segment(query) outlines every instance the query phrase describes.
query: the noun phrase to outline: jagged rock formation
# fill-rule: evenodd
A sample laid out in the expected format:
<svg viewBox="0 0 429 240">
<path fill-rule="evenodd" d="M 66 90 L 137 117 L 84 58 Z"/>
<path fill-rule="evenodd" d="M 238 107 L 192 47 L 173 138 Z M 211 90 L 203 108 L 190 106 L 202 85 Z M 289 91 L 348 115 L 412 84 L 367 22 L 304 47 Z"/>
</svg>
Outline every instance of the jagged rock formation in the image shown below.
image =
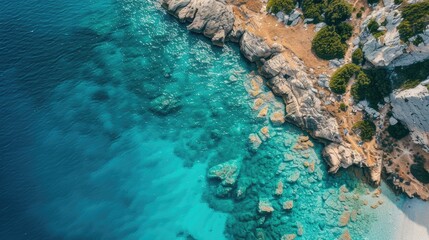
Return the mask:
<svg viewBox="0 0 429 240">
<path fill-rule="evenodd" d="M 288 61 L 280 52 L 282 47 L 274 46 L 270 47 L 263 39 L 249 32 L 243 30 L 238 26 L 234 24 L 234 16 L 230 7 L 220 0 L 163 0 L 162 6 L 179 19 L 193 22 L 188 26 L 188 30 L 199 32 L 212 39 L 213 44 L 222 45 L 225 40 L 232 40 L 239 43 L 242 54 L 251 62 L 257 62 L 261 67 L 261 75 L 267 79 L 267 84 L 275 94 L 282 97 L 286 104 L 286 120 L 309 132 L 312 136 L 326 143 L 328 151 L 325 150 L 324 155 L 330 166 L 330 171 L 335 172 L 341 167 L 347 167 L 353 164 L 365 165 L 365 159 L 359 156 L 357 152 L 344 143 L 340 136 L 337 120 L 322 108 L 321 101 L 316 95 L 317 90 L 313 86 L 307 75 L 303 63 L 296 57 Z M 249 138 L 253 149 L 257 149 L 262 141 L 252 134 Z"/>
<path fill-rule="evenodd" d="M 411 132 L 411 136 L 414 142 L 423 146 L 423 149 L 429 153 L 429 91 L 427 87 L 422 85 L 418 85 L 418 86 L 414 88 L 401 91 L 397 91 L 391 94 L 390 99 L 391 99 L 392 111 L 394 117 L 399 120 L 407 126 Z"/>
<path fill-rule="evenodd" d="M 162 5 L 168 12 L 176 16 L 182 21 L 187 21 L 192 23 L 187 26 L 188 30 L 203 34 L 207 37 L 212 39 L 213 44 L 220 46 L 222 46 L 229 33 L 233 30 L 234 20 L 234 15 L 231 7 L 221 0 L 163 0 Z"/>
<path fill-rule="evenodd" d="M 371 13 L 363 22 L 361 26 L 361 33 L 358 40 L 353 42 L 356 48 L 359 44 L 362 44 L 365 58 L 367 60 L 377 67 L 383 67 L 387 66 L 391 67 L 396 66 L 406 66 L 429 58 L 429 29 L 419 35 L 424 41 L 417 46 L 412 44 L 408 45 L 400 40 L 399 32 L 397 28 L 402 20 L 401 13 L 394 4 L 393 1 L 388 0 L 384 0 L 385 7 L 380 8 Z M 377 39 L 371 34 L 367 28 L 368 24 L 373 18 L 380 26 L 379 31 L 384 31 L 383 35 Z"/>
</svg>

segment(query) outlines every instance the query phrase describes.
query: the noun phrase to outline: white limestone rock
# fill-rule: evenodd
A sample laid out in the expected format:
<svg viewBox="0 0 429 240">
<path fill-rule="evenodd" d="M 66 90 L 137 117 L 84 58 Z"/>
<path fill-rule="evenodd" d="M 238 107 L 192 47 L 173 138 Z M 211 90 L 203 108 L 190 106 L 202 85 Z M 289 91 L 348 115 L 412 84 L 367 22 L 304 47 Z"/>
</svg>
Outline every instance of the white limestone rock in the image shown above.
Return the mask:
<svg viewBox="0 0 429 240">
<path fill-rule="evenodd" d="M 392 109 L 393 116 L 407 126 L 410 131 L 412 139 L 416 143 L 421 145 L 425 151 L 429 152 L 429 91 L 426 86 L 418 85 L 416 88 L 393 92 L 390 97 L 391 101 Z"/>
</svg>

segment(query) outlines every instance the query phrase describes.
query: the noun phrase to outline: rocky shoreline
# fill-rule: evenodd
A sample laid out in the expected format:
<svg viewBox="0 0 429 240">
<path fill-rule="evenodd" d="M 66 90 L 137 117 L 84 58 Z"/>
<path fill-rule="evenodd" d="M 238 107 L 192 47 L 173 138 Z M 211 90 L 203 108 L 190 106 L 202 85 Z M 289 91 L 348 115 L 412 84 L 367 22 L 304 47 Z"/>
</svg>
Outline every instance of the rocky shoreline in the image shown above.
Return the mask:
<svg viewBox="0 0 429 240">
<path fill-rule="evenodd" d="M 323 155 L 326 162 L 329 166 L 329 171 L 333 173 L 337 172 L 339 168 L 345 168 L 355 165 L 367 169 L 370 180 L 376 185 L 380 184 L 381 178 L 382 161 L 380 156 L 375 156 L 370 161 L 366 155 L 355 150 L 342 136 L 337 119 L 322 103 L 322 99 L 318 95 L 318 89 L 311 80 L 308 73 L 309 71 L 301 60 L 296 56 L 292 54 L 293 57 L 285 56 L 283 46 L 276 43 L 270 44 L 263 38 L 247 30 L 244 23 L 238 19 L 234 10 L 235 6 L 221 0 L 162 0 L 162 7 L 166 9 L 168 13 L 176 17 L 181 21 L 191 23 L 187 26 L 188 30 L 202 34 L 210 39 L 214 45 L 223 46 L 226 41 L 237 42 L 240 47 L 240 51 L 247 60 L 258 65 L 259 75 L 263 77 L 267 86 L 271 89 L 274 94 L 282 98 L 286 106 L 286 113 L 285 120 L 308 132 L 311 136 L 324 143 Z M 414 192 L 413 194 L 406 193 L 411 197 L 415 195 L 427 199 Z M 382 155 L 380 150 L 375 154 Z"/>
</svg>

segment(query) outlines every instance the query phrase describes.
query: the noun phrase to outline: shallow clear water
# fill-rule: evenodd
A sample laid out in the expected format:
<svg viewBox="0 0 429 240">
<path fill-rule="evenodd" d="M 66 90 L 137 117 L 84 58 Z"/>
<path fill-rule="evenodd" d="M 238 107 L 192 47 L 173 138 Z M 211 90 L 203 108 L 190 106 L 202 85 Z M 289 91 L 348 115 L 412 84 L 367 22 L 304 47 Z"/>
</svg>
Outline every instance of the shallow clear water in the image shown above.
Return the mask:
<svg viewBox="0 0 429 240">
<path fill-rule="evenodd" d="M 291 125 L 273 126 L 269 120 L 269 113 L 285 109 L 282 100 L 274 97 L 264 86 L 252 85 L 252 67 L 240 56 L 236 46 L 214 47 L 205 39 L 189 32 L 161 9 L 156 1 L 142 0 L 43 1 L 21 0 L 12 2 L 0 0 L 0 102 L 2 112 L 0 116 L 0 178 L 0 239 L 277 239 L 286 234 L 296 234 L 302 230 L 302 239 L 333 239 L 339 237 L 347 228 L 355 239 L 360 239 L 375 217 L 363 209 L 368 207 L 360 197 L 368 188 L 353 177 L 361 170 L 343 172 L 335 176 L 328 175 L 320 154 L 321 148 L 319 144 L 307 150 L 293 150 L 298 137 L 304 133 Z M 236 187 L 227 196 L 219 197 L 219 182 L 206 180 L 207 168 L 234 159 L 241 163 L 241 172 Z M 249 134 L 260 134 L 262 127 L 268 127 L 269 135 L 255 152 L 249 148 Z M 258 213 L 259 200 L 268 200 L 275 211 L 268 215 Z M 282 210 L 282 203 L 287 200 L 295 201 L 292 211 Z M 352 215 L 347 226 L 338 226 L 342 214 Z M 279 181 L 285 182 L 282 196 L 273 194 Z M 259 110 L 269 108 L 268 116 L 258 117 Z M 244 197 L 236 199 L 237 189 L 244 190 Z M 259 97 L 265 104 L 255 108 L 254 103 Z M 296 181 L 289 179 L 300 174 Z"/>
</svg>

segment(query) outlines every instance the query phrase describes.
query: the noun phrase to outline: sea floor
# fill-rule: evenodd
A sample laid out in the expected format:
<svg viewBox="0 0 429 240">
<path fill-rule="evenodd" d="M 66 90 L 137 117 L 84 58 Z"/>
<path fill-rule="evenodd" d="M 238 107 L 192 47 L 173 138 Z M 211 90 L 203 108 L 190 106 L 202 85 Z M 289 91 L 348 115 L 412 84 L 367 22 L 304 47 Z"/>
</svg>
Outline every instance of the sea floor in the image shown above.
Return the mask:
<svg viewBox="0 0 429 240">
<path fill-rule="evenodd" d="M 404 198 L 388 196 L 392 203 L 380 202 L 387 190 L 383 190 L 380 197 L 374 195 L 375 190 L 360 181 L 361 170 L 356 168 L 330 175 L 321 157 L 321 145 L 310 138 L 305 148 L 297 149 L 297 143 L 307 134 L 287 123 L 277 126 L 269 119 L 275 112 L 284 114 L 284 105 L 281 99 L 276 98 L 253 73 L 255 69 L 241 57 L 236 45 L 218 48 L 199 35 L 193 34 L 161 9 L 158 2 L 147 0 L 36 1 L 32 0 L 0 1 L 0 67 L 0 163 L 0 239 L 214 239 L 279 239 L 283 236 L 296 235 L 298 239 L 335 239 L 349 235 L 354 239 L 391 239 L 386 233 L 371 237 L 373 226 L 385 226 L 383 211 L 388 206 L 399 206 L 395 213 L 402 211 Z M 233 188 L 222 186 L 219 181 L 207 179 L 207 172 L 211 167 L 230 161 L 238 163 L 240 173 Z M 260 203 L 269 204 L 273 213 L 259 213 Z M 249 143 L 251 137 L 261 139 L 260 144 Z M 293 203 L 292 209 L 284 210 L 284 202 Z"/>
</svg>

